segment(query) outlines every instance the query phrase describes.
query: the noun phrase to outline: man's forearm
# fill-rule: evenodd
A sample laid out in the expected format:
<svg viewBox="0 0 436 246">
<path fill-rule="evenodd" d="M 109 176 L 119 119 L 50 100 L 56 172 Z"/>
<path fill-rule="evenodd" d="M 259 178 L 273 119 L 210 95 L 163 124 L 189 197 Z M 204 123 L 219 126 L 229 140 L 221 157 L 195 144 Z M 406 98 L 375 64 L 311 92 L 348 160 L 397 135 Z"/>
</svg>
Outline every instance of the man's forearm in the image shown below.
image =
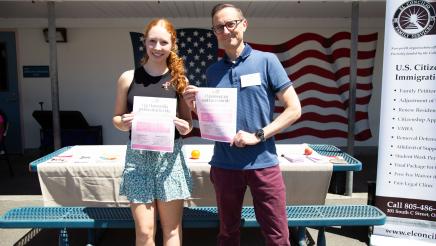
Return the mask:
<svg viewBox="0 0 436 246">
<path fill-rule="evenodd" d="M 279 133 L 291 125 L 299 119 L 301 115 L 301 108 L 299 107 L 288 107 L 269 124 L 263 128 L 265 136 L 265 138 L 269 138 Z"/>
</svg>

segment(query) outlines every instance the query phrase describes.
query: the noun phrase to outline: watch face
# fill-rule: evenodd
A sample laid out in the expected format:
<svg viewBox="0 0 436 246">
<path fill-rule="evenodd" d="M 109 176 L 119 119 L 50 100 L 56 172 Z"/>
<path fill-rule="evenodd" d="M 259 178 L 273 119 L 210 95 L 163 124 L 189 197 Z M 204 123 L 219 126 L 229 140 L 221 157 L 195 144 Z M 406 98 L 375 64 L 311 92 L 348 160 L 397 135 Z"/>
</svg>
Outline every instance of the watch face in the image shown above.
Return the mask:
<svg viewBox="0 0 436 246">
<path fill-rule="evenodd" d="M 263 129 L 258 129 L 260 130 L 257 130 L 255 134 L 257 138 L 259 138 L 262 142 L 265 141 L 264 134 L 264 133 Z"/>
</svg>

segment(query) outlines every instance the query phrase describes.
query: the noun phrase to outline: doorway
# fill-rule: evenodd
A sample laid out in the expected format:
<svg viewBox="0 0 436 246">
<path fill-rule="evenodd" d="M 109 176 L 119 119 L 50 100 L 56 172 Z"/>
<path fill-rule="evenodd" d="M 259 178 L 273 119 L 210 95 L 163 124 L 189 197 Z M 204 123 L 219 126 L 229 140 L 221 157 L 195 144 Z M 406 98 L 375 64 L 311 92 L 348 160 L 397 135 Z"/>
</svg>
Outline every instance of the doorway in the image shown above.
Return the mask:
<svg viewBox="0 0 436 246">
<path fill-rule="evenodd" d="M 22 153 L 23 151 L 22 142 L 19 97 L 17 67 L 16 45 L 15 32 L 0 32 L 0 109 L 6 114 L 9 125 L 6 141 L 6 147 L 9 153 Z"/>
</svg>

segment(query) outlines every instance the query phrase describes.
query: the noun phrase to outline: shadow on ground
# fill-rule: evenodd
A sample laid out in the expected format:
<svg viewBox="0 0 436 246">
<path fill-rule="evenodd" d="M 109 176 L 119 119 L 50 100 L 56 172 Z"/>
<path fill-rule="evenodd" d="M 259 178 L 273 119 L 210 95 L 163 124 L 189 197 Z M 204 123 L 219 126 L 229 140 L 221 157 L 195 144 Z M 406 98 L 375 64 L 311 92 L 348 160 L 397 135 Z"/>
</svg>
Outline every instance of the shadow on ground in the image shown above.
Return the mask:
<svg viewBox="0 0 436 246">
<path fill-rule="evenodd" d="M 52 229 L 33 229 L 14 244 L 14 246 L 58 246 L 57 240 L 59 231 Z M 101 231 L 93 245 L 135 245 L 135 237 L 133 229 L 109 229 Z M 215 238 L 218 233 L 217 229 L 183 229 L 183 245 L 196 246 L 212 246 L 216 245 Z M 326 228 L 325 233 L 335 234 L 341 236 L 355 239 L 365 244 L 368 242 L 368 227 L 358 227 L 346 228 Z M 259 229 L 255 228 L 243 228 L 241 231 L 241 246 L 265 246 L 264 241 Z M 87 230 L 83 229 L 70 229 L 68 232 L 70 246 L 87 245 Z M 316 245 L 316 239 L 307 233 L 306 246 L 312 246 Z M 162 237 L 161 232 L 159 229 L 156 236 L 156 246 L 162 245 Z M 297 240 L 291 239 L 291 245 L 298 245 Z"/>
<path fill-rule="evenodd" d="M 39 158 L 39 152 L 35 150 L 30 151 L 26 151 L 25 154 L 19 155 L 14 154 L 9 156 L 10 162 L 11 162 L 14 175 L 13 177 L 10 176 L 7 165 L 6 161 L 0 161 L 0 195 L 40 195 L 41 193 L 37 173 L 29 172 L 29 163 L 38 158 Z"/>
<path fill-rule="evenodd" d="M 57 246 L 58 244 L 57 239 L 59 231 L 52 229 L 33 229 L 13 245 L 16 246 L 43 246 Z M 135 237 L 133 229 L 108 229 L 101 232 L 95 244 L 96 245 L 135 245 L 134 239 Z M 183 245 L 196 246 L 212 246 L 216 245 L 215 238 L 218 233 L 218 229 L 183 229 Z M 241 233 L 241 246 L 260 246 L 264 245 L 262 236 L 259 229 L 243 229 Z M 81 245 L 87 245 L 87 230 L 83 229 L 70 229 L 68 232 L 70 246 Z M 162 245 L 162 237 L 161 232 L 159 229 L 156 236 L 156 245 Z"/>
</svg>

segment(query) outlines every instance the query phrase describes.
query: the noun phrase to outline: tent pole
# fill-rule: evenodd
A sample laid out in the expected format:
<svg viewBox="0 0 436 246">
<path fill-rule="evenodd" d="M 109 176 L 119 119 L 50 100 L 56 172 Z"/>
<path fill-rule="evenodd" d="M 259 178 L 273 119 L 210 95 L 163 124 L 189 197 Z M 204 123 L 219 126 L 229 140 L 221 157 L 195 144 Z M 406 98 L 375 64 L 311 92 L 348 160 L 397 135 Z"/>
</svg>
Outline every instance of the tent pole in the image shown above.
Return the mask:
<svg viewBox="0 0 436 246">
<path fill-rule="evenodd" d="M 348 114 L 348 134 L 347 151 L 349 155 L 354 155 L 355 126 L 356 97 L 357 69 L 358 38 L 359 20 L 359 1 L 353 1 L 352 4 L 351 27 L 351 38 L 350 61 L 350 80 Z M 353 190 L 353 171 L 347 171 L 346 175 L 346 179 L 345 196 L 352 196 Z"/>
<path fill-rule="evenodd" d="M 57 68 L 57 52 L 56 35 L 55 12 L 55 2 L 50 1 L 47 2 L 48 10 L 48 30 L 50 62 L 50 70 L 51 90 L 52 108 L 52 112 L 53 132 L 53 136 L 54 150 L 60 149 L 61 145 L 60 128 L 59 105 L 58 75 Z"/>
</svg>

